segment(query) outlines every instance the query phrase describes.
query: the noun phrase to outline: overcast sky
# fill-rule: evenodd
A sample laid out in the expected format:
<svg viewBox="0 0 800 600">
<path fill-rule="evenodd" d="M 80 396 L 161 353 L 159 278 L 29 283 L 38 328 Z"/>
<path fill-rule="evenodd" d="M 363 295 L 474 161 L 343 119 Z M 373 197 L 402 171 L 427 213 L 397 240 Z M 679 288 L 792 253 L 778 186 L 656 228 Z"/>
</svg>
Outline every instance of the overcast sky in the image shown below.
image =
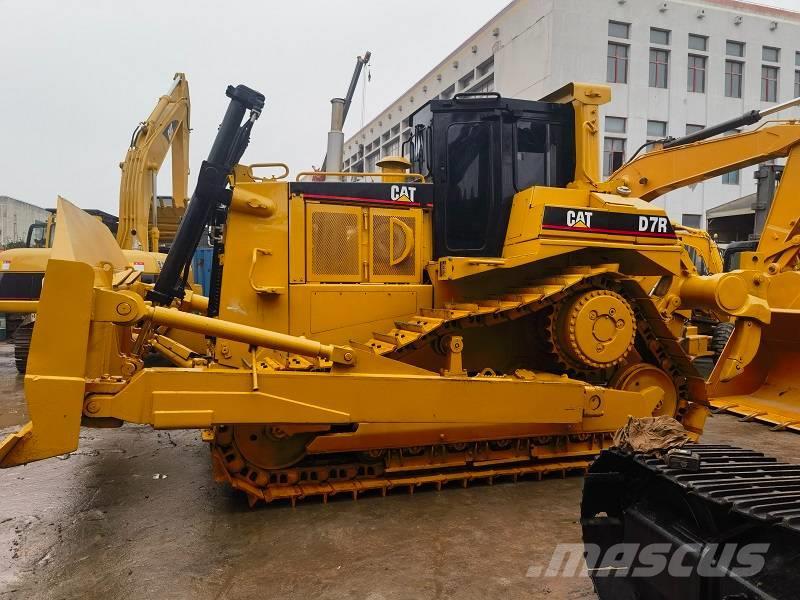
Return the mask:
<svg viewBox="0 0 800 600">
<path fill-rule="evenodd" d="M 192 102 L 190 155 L 193 175 L 208 151 L 226 105 L 225 86 L 243 83 L 267 95 L 266 110 L 254 128 L 252 140 L 243 162 L 283 161 L 295 172 L 320 163 L 330 118 L 329 98 L 344 95 L 357 56 L 370 49 L 372 82 L 367 87 L 367 120 L 391 102 L 507 4 L 507 0 L 406 0 L 400 3 L 375 0 L 214 2 L 206 0 L 146 0 L 124 1 L 76 0 L 0 0 L 0 193 L 46 207 L 54 206 L 57 193 L 86 208 L 99 208 L 117 214 L 120 163 L 135 125 L 148 116 L 159 96 L 167 92 L 175 71 L 187 73 Z M 360 87 L 348 118 L 348 133 L 361 124 Z M 800 0 L 765 0 L 760 3 L 800 9 Z M 161 177 L 161 193 L 169 193 L 168 178 Z"/>
</svg>

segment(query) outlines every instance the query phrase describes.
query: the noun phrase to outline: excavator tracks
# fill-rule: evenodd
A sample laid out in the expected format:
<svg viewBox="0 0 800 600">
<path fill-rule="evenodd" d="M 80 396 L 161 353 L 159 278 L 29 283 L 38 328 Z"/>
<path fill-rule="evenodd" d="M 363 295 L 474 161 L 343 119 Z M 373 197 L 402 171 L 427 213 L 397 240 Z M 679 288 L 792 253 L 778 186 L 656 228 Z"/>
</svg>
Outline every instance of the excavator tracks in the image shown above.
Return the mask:
<svg viewBox="0 0 800 600">
<path fill-rule="evenodd" d="M 617 450 L 605 450 L 592 465 L 585 481 L 581 511 L 581 523 L 588 556 L 592 556 L 590 570 L 600 600 L 635 597 L 644 600 L 661 600 L 666 589 L 670 597 L 703 600 L 770 600 L 796 598 L 800 583 L 800 559 L 797 550 L 800 539 L 800 466 L 782 462 L 756 451 L 724 445 L 690 444 L 682 447 L 698 456 L 700 466 L 695 470 L 682 470 L 668 465 L 664 459 L 642 454 L 626 454 Z M 620 560 L 613 550 L 618 544 L 659 550 L 665 565 L 680 558 L 681 572 L 666 569 L 655 576 L 645 576 L 638 571 L 640 557 L 633 556 Z M 761 566 L 753 569 L 746 552 L 753 552 Z M 616 570 L 615 576 L 604 576 L 609 569 Z"/>
<path fill-rule="evenodd" d="M 247 493 L 250 502 L 288 500 L 293 504 L 298 500 L 312 496 L 327 497 L 338 494 L 351 494 L 355 499 L 364 492 L 377 491 L 384 495 L 392 489 L 403 488 L 411 490 L 428 484 L 440 488 L 447 483 L 508 478 L 513 480 L 528 475 L 540 477 L 549 473 L 585 470 L 590 459 L 606 446 L 612 431 L 547 440 L 549 451 L 536 453 L 536 438 L 404 448 L 377 448 L 365 461 L 363 452 L 344 452 L 308 455 L 286 469 L 263 469 L 239 451 L 228 433 L 219 429 L 211 435 L 215 477 Z M 561 301 L 579 292 L 595 289 L 608 290 L 630 302 L 636 317 L 637 351 L 643 360 L 663 370 L 673 382 L 677 397 L 673 415 L 680 420 L 686 412 L 689 400 L 705 402 L 702 385 L 691 387 L 692 378 L 702 381 L 665 323 L 654 302 L 634 280 L 621 275 L 614 270 L 602 267 L 581 269 L 531 281 L 524 286 L 490 298 L 451 303 L 442 308 L 426 309 L 384 333 L 377 332 L 364 344 L 352 344 L 406 363 L 415 351 L 430 348 L 441 354 L 442 340 L 470 329 L 493 326 L 554 308 Z M 310 362 L 289 357 L 285 368 L 313 368 Z M 393 456 L 412 460 L 410 466 L 398 470 L 391 462 Z M 572 442 L 584 443 L 579 452 L 568 451 Z M 502 444 L 512 445 L 517 452 L 510 452 Z M 493 369 L 486 369 L 486 376 L 494 375 Z M 478 444 L 487 444 L 483 454 Z"/>
</svg>

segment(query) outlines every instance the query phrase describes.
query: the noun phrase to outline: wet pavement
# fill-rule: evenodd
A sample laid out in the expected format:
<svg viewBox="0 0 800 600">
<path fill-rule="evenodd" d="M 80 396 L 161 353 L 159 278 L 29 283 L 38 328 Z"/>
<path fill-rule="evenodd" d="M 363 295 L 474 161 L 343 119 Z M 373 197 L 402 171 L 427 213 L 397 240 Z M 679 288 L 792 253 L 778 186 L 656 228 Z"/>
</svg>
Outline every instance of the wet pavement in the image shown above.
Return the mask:
<svg viewBox="0 0 800 600">
<path fill-rule="evenodd" d="M 556 543 L 580 543 L 580 529 L 577 519 L 581 488 L 581 477 L 418 492 L 411 496 L 398 491 L 388 497 L 334 498 L 327 506 L 316 500 L 303 502 L 294 509 L 284 503 L 250 509 L 244 497 L 212 481 L 207 449 L 196 432 L 155 432 L 148 427 L 126 426 L 120 429 L 82 430 L 80 449 L 70 455 L 0 472 L 0 598 L 111 599 L 135 597 L 167 599 L 314 598 L 375 600 L 460 598 L 545 598 L 577 600 L 595 598 L 588 579 L 527 577 L 529 567 L 546 566 Z M 769 432 L 765 426 L 739 422 L 730 416 L 718 416 L 709 420 L 703 441 L 747 446 L 800 463 L 800 434 Z M 0 344 L 0 436 L 25 421 L 21 377 L 16 374 L 9 345 Z"/>
</svg>

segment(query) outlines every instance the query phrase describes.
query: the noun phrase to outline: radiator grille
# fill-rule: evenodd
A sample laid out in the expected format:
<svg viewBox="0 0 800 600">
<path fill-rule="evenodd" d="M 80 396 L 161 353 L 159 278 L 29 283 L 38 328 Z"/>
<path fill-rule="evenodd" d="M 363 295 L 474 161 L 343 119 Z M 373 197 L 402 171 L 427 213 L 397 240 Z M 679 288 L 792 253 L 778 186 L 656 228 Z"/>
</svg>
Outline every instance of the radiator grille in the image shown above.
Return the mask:
<svg viewBox="0 0 800 600">
<path fill-rule="evenodd" d="M 412 217 L 402 217 L 379 214 L 373 215 L 372 230 L 373 239 L 372 244 L 373 251 L 372 262 L 372 270 L 375 275 L 382 276 L 414 276 L 416 262 L 415 255 L 416 250 L 415 246 L 403 260 L 396 264 L 391 264 L 399 259 L 409 243 L 413 244 L 414 240 L 408 240 L 406 230 L 391 221 L 400 221 L 411 229 L 411 236 L 415 235 L 416 220 Z"/>
<path fill-rule="evenodd" d="M 359 228 L 360 222 L 359 215 L 351 212 L 316 212 L 312 212 L 312 258 L 311 263 L 312 275 L 336 276 L 334 275 L 359 276 L 360 272 L 359 256 L 360 234 Z"/>
</svg>

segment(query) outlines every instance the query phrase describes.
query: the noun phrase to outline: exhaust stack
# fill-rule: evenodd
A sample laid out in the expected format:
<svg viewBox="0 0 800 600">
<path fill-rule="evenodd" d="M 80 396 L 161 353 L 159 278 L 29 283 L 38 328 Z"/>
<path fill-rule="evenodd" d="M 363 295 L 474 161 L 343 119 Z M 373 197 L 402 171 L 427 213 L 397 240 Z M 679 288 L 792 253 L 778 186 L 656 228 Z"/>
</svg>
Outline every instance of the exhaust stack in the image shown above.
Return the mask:
<svg viewBox="0 0 800 600">
<path fill-rule="evenodd" d="M 333 98 L 331 101 L 331 126 L 328 135 L 326 158 L 325 170 L 332 172 L 341 172 L 343 167 L 343 148 L 344 138 L 343 129 L 345 100 L 341 98 Z M 326 176 L 326 181 L 340 181 L 342 177 L 336 176 Z"/>
</svg>

